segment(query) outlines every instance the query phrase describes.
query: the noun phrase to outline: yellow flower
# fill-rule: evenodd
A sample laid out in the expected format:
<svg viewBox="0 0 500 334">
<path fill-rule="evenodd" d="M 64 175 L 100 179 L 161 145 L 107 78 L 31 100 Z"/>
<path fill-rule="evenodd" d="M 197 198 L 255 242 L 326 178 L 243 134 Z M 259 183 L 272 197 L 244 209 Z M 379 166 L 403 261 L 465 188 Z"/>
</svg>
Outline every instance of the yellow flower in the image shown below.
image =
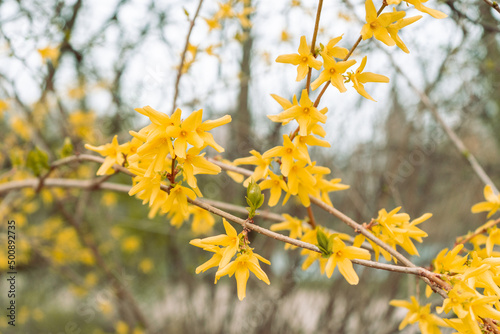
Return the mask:
<svg viewBox="0 0 500 334">
<path fill-rule="evenodd" d="M 401 11 L 390 13 L 384 13 L 377 17 L 377 11 L 372 1 L 373 0 L 366 0 L 365 4 L 366 14 L 366 23 L 363 27 L 361 33 L 362 39 L 365 40 L 370 38 L 373 36 L 388 46 L 392 46 L 397 43 L 392 39 L 387 30 L 387 28 L 391 23 L 400 19 L 405 16 L 405 12 Z"/>
<path fill-rule="evenodd" d="M 189 205 L 189 212 L 193 215 L 191 229 L 195 234 L 205 234 L 211 231 L 213 226 L 215 222 L 215 219 L 212 214 L 208 211 L 199 207 L 194 205 Z"/>
<path fill-rule="evenodd" d="M 141 240 L 136 236 L 129 236 L 122 241 L 121 246 L 122 250 L 128 253 L 131 253 L 138 250 L 140 246 L 141 242 Z"/>
<path fill-rule="evenodd" d="M 326 54 L 331 57 L 334 58 L 343 59 L 347 56 L 348 52 L 346 48 L 335 46 L 342 38 L 343 36 L 342 34 L 341 36 L 331 39 L 325 47 Z"/>
<path fill-rule="evenodd" d="M 289 238 L 300 239 L 303 234 L 302 221 L 287 214 L 282 214 L 282 216 L 285 220 L 283 222 L 271 225 L 270 228 L 271 231 L 290 230 Z M 285 249 L 295 248 L 297 247 L 292 245 L 288 243 L 285 243 Z"/>
<path fill-rule="evenodd" d="M 192 113 L 183 121 L 180 120 L 181 114 L 181 110 L 177 109 L 174 113 L 171 118 L 174 124 L 166 128 L 165 132 L 166 136 L 175 138 L 174 145 L 174 152 L 176 156 L 185 159 L 186 157 L 187 143 L 191 144 L 196 148 L 201 148 L 204 143 L 203 139 L 197 133 L 196 129 L 201 123 L 201 117 L 202 109 L 199 110 Z"/>
<path fill-rule="evenodd" d="M 276 62 L 283 63 L 289 63 L 293 65 L 298 65 L 297 70 L 297 76 L 296 81 L 300 81 L 305 78 L 309 70 L 309 68 L 313 68 L 320 71 L 322 65 L 321 61 L 315 59 L 310 49 L 307 44 L 305 36 L 301 36 L 300 45 L 298 50 L 298 54 L 293 54 L 281 55 L 277 57 Z"/>
<path fill-rule="evenodd" d="M 401 19 L 387 27 L 387 30 L 394 41 L 395 41 L 396 45 L 406 53 L 410 53 L 406 46 L 398 35 L 399 30 L 415 22 L 421 18 L 423 16 L 419 15 L 413 17 Z"/>
<path fill-rule="evenodd" d="M 422 334 L 441 334 L 439 327 L 449 327 L 442 319 L 435 315 L 430 313 L 430 303 L 425 306 L 421 306 L 413 295 L 410 302 L 403 300 L 394 300 L 390 301 L 390 305 L 397 307 L 400 307 L 408 309 L 408 312 L 403 320 L 400 324 L 398 329 L 401 330 L 405 328 L 409 324 L 413 324 L 418 322 L 419 327 Z"/>
<path fill-rule="evenodd" d="M 259 185 L 262 190 L 266 189 L 270 189 L 271 196 L 269 198 L 269 206 L 273 207 L 277 204 L 281 196 L 281 192 L 282 190 L 286 192 L 289 190 L 283 178 L 277 175 L 270 171 L 269 172 L 269 179 L 263 180 Z"/>
<path fill-rule="evenodd" d="M 48 60 L 50 60 L 54 66 L 56 66 L 60 54 L 60 50 L 59 47 L 48 47 L 50 46 L 37 50 L 40 55 L 41 56 L 44 63 Z"/>
<path fill-rule="evenodd" d="M 235 229 L 223 218 L 223 223 L 225 228 L 226 234 L 222 234 L 217 236 L 209 237 L 202 239 L 195 239 L 190 242 L 192 245 L 203 248 L 210 246 L 225 246 L 224 251 L 219 263 L 220 268 L 226 266 L 234 255 L 238 251 L 240 243 L 240 237 L 237 233 Z"/>
<path fill-rule="evenodd" d="M 206 132 L 218 127 L 224 125 L 228 123 L 232 120 L 231 116 L 227 115 L 214 120 L 207 120 L 201 123 L 202 117 L 202 109 L 198 111 L 197 117 L 199 118 L 197 124 L 200 124 L 196 128 L 196 132 L 200 138 L 204 141 L 204 145 L 210 146 L 218 152 L 224 152 L 224 148 L 217 144 L 214 139 L 212 133 Z"/>
<path fill-rule="evenodd" d="M 221 172 L 221 168 L 220 167 L 210 162 L 203 157 L 203 155 L 200 155 L 200 149 L 194 147 L 189 149 L 184 159 L 179 158 L 179 162 L 182 163 L 183 168 L 182 172 L 187 182 L 191 188 L 197 188 L 197 181 L 194 175 L 197 174 L 206 174 L 215 175 Z"/>
<path fill-rule="evenodd" d="M 251 179 L 252 178 L 257 181 L 261 179 L 265 179 L 268 175 L 269 171 L 269 166 L 271 163 L 271 158 L 264 158 L 260 153 L 255 150 L 249 151 L 252 155 L 251 157 L 239 158 L 233 161 L 234 165 L 244 165 L 248 164 L 258 166 L 254 170 L 253 174 L 245 180 L 243 186 L 247 187 Z"/>
<path fill-rule="evenodd" d="M 216 276 L 216 280 L 223 276 L 228 275 L 231 277 L 234 273 L 237 283 L 238 298 L 241 302 L 246 296 L 246 284 L 248 280 L 250 271 L 254 272 L 255 276 L 269 285 L 270 282 L 265 272 L 261 268 L 259 264 L 259 260 L 269 265 L 270 265 L 270 262 L 261 256 L 252 252 L 250 249 L 247 252 L 237 257 L 236 259 L 217 271 Z"/>
<path fill-rule="evenodd" d="M 112 167 L 115 164 L 122 165 L 124 161 L 124 158 L 117 140 L 117 135 L 115 135 L 111 143 L 103 145 L 96 147 L 85 143 L 85 148 L 97 152 L 106 157 L 104 162 L 98 170 L 96 174 L 99 175 L 113 174 Z"/>
<path fill-rule="evenodd" d="M 429 0 L 404 0 L 408 3 L 414 5 L 415 8 L 420 11 L 428 14 L 435 18 L 440 19 L 445 18 L 448 16 L 447 15 L 440 11 L 433 9 L 427 7 L 422 4 L 423 3 L 427 2 Z"/>
<path fill-rule="evenodd" d="M 279 122 L 288 122 L 294 118 L 299 124 L 299 134 L 302 136 L 307 136 L 309 131 L 309 126 L 318 122 L 325 123 L 327 118 L 325 114 L 327 110 L 327 107 L 320 111 L 315 107 L 313 103 L 310 99 L 306 89 L 304 89 L 301 96 L 300 101 L 300 105 L 294 105 L 277 115 L 273 117 L 272 121 Z"/>
<path fill-rule="evenodd" d="M 307 146 L 312 146 L 331 147 L 330 143 L 326 141 L 317 138 L 312 135 L 303 136 L 299 135 L 294 138 L 294 144 L 296 145 L 296 149 L 305 157 L 309 164 L 313 164 L 309 155 Z"/>
<path fill-rule="evenodd" d="M 332 275 L 336 266 L 338 266 L 340 272 L 350 285 L 358 285 L 359 279 L 353 268 L 352 262 L 349 260 L 356 259 L 369 260 L 371 256 L 368 250 L 352 246 L 346 246 L 344 242 L 338 237 L 334 237 L 333 242 L 332 253 L 329 257 L 325 268 L 327 277 L 330 278 Z"/>
<path fill-rule="evenodd" d="M 311 88 L 314 90 L 321 86 L 324 82 L 328 81 L 342 93 L 346 91 L 344 84 L 344 79 L 342 75 L 348 68 L 356 63 L 356 61 L 352 60 L 336 62 L 330 55 L 329 57 L 325 49 L 321 54 L 324 61 L 324 70 L 320 74 L 316 80 L 311 83 Z"/>
<path fill-rule="evenodd" d="M 177 184 L 174 188 L 170 190 L 170 194 L 168 196 L 164 205 L 164 210 L 168 212 L 175 203 L 179 206 L 179 210 L 184 214 L 188 214 L 188 204 L 187 199 L 188 197 L 193 200 L 196 199 L 196 195 L 194 191 L 186 187 Z"/>
<path fill-rule="evenodd" d="M 264 153 L 262 157 L 265 159 L 277 156 L 281 158 L 281 167 L 280 165 L 281 172 L 284 176 L 288 176 L 288 174 L 293 164 L 294 159 L 301 160 L 307 160 L 307 158 L 302 152 L 297 149 L 290 139 L 288 135 L 283 135 L 283 146 L 278 146 L 270 149 Z"/>
<path fill-rule="evenodd" d="M 500 229 L 499 229 L 495 226 L 488 231 L 488 235 L 486 243 L 486 248 L 487 254 L 488 256 L 492 256 L 493 250 L 493 248 L 495 244 L 500 245 Z"/>
<path fill-rule="evenodd" d="M 367 60 L 367 56 L 365 56 L 362 61 L 356 72 L 352 73 L 352 72 L 348 74 L 350 80 L 353 84 L 353 86 L 360 95 L 372 101 L 376 102 L 366 91 L 363 85 L 368 82 L 382 82 L 387 83 L 389 82 L 389 78 L 383 75 L 373 73 L 369 72 L 361 72 L 364 70 Z"/>
<path fill-rule="evenodd" d="M 481 202 L 476 204 L 471 208 L 471 212 L 474 213 L 478 213 L 484 211 L 489 211 L 487 218 L 491 217 L 500 207 L 500 193 L 499 195 L 495 195 L 490 185 L 486 185 L 484 189 L 484 196 L 486 200 L 486 202 Z"/>
<path fill-rule="evenodd" d="M 153 261 L 149 258 L 145 258 L 139 263 L 139 267 L 142 272 L 146 274 L 150 272 L 153 269 L 154 265 Z"/>
</svg>

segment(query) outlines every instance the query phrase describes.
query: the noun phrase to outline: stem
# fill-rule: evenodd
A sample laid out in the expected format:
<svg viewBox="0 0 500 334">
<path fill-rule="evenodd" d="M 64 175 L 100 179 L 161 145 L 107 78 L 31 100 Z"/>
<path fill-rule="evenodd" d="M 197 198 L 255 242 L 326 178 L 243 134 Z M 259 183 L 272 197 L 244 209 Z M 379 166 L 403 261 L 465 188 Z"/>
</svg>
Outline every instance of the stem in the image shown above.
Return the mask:
<svg viewBox="0 0 500 334">
<path fill-rule="evenodd" d="M 196 11 L 193 18 L 190 23 L 189 29 L 186 38 L 184 49 L 181 56 L 181 60 L 179 66 L 176 81 L 172 107 L 171 114 L 173 114 L 176 108 L 176 103 L 179 91 L 179 86 L 183 68 L 186 54 L 189 46 L 189 42 L 190 38 L 195 22 L 195 21 L 199 14 L 203 1 L 204 0 L 200 0 Z"/>
<path fill-rule="evenodd" d="M 308 224 L 309 223 L 313 229 L 316 227 L 316 224 L 313 212 L 311 206 L 307 207 L 307 209 L 308 214 L 309 218 Z"/>
<path fill-rule="evenodd" d="M 311 52 L 315 57 L 315 47 L 317 35 L 319 28 L 319 23 L 322 9 L 323 1 L 324 0 L 319 0 L 316 16 L 314 30 L 311 45 Z M 307 79 L 306 88 L 309 95 L 310 89 L 310 84 L 311 80 L 312 68 L 309 68 Z"/>
<path fill-rule="evenodd" d="M 466 236 L 463 240 L 458 241 L 459 238 L 457 238 L 457 241 L 456 241 L 454 246 L 456 246 L 460 244 L 465 244 L 475 237 L 483 233 L 487 232 L 488 229 L 500 223 L 500 218 L 496 220 L 491 222 L 491 223 L 486 225 L 481 229 L 477 231 L 476 231 L 470 235 Z"/>
</svg>

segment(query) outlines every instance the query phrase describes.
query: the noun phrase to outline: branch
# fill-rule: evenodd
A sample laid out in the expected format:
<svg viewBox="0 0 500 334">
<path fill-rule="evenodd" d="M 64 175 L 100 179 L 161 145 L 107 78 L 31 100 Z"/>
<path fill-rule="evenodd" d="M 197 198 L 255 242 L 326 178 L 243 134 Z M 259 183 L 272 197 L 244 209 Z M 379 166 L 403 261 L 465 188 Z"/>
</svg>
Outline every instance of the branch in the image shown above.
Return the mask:
<svg viewBox="0 0 500 334">
<path fill-rule="evenodd" d="M 196 11 L 192 20 L 191 20 L 187 36 L 186 37 L 185 45 L 184 49 L 182 53 L 181 59 L 178 70 L 175 86 L 175 90 L 174 94 L 172 107 L 171 114 L 173 114 L 176 108 L 176 101 L 178 96 L 180 80 L 183 73 L 182 73 L 184 65 L 185 57 L 189 46 L 189 42 L 192 31 L 194 27 L 195 21 L 199 14 L 203 1 L 204 0 L 200 0 Z"/>
<path fill-rule="evenodd" d="M 384 51 L 391 60 L 395 68 L 400 75 L 404 77 L 410 87 L 420 98 L 422 102 L 431 112 L 438 123 L 442 128 L 460 153 L 469 163 L 476 174 L 486 185 L 490 185 L 496 194 L 499 194 L 499 190 L 481 166 L 473 154 L 467 149 L 465 145 L 453 130 L 447 125 L 439 114 L 437 107 L 432 102 L 430 98 L 427 94 L 416 87 L 410 79 L 397 64 L 390 53 L 383 48 L 379 48 Z"/>
<path fill-rule="evenodd" d="M 497 2 L 495 0 L 494 2 L 490 0 L 483 0 L 484 2 L 494 9 L 499 13 L 500 13 L 500 8 Z"/>
</svg>

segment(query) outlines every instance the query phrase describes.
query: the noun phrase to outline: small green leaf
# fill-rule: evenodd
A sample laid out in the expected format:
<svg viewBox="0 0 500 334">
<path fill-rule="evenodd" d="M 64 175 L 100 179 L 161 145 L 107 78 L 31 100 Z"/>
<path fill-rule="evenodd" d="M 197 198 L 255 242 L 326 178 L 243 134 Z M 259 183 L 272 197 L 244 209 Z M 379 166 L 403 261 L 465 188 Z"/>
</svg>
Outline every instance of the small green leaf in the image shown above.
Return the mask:
<svg viewBox="0 0 500 334">
<path fill-rule="evenodd" d="M 74 148 L 71 141 L 69 137 L 66 137 L 64 141 L 63 146 L 61 149 L 60 154 L 61 158 L 64 158 L 72 155 L 73 153 Z"/>
<path fill-rule="evenodd" d="M 189 13 L 185 7 L 183 7 L 184 14 L 185 14 L 188 20 L 189 20 L 190 13 L 189 15 Z"/>
<path fill-rule="evenodd" d="M 35 176 L 40 176 L 43 171 L 49 169 L 48 156 L 44 151 L 42 151 L 37 147 L 35 147 L 35 149 L 29 152 L 27 157 L 26 166 L 26 167 L 32 171 Z"/>
<path fill-rule="evenodd" d="M 318 247 L 322 252 L 325 255 L 330 254 L 330 251 L 328 247 L 329 246 L 329 242 L 328 238 L 321 228 L 317 228 L 317 237 Z"/>
</svg>

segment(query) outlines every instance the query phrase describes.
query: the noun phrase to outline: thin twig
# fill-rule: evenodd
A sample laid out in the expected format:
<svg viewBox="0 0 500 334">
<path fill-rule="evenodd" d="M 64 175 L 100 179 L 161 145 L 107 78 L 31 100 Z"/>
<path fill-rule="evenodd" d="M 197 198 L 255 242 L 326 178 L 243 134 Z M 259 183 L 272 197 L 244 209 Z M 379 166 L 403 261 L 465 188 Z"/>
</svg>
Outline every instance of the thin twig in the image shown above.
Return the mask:
<svg viewBox="0 0 500 334">
<path fill-rule="evenodd" d="M 397 64 L 394 60 L 391 54 L 384 49 L 381 48 L 391 60 L 397 72 L 404 77 L 411 89 L 419 96 L 421 101 L 432 114 L 438 123 L 445 132 L 454 145 L 460 153 L 469 163 L 476 174 L 486 185 L 490 185 L 496 194 L 500 194 L 498 189 L 479 163 L 473 154 L 467 149 L 465 145 L 455 132 L 448 126 L 440 115 L 436 106 L 425 92 L 417 88 L 406 74 Z"/>
<path fill-rule="evenodd" d="M 465 244 L 475 237 L 486 232 L 487 232 L 488 229 L 500 223 L 500 218 L 496 220 L 491 222 L 492 223 L 487 224 L 482 228 L 467 236 L 462 240 L 458 241 L 461 238 L 457 238 L 457 241 L 456 241 L 454 246 L 456 246 L 460 244 Z"/>
<path fill-rule="evenodd" d="M 316 16 L 314 30 L 311 45 L 311 53 L 312 53 L 314 57 L 316 57 L 315 52 L 315 46 L 317 35 L 319 28 L 319 23 L 322 9 L 323 1 L 324 0 L 319 0 Z M 310 92 L 310 86 L 311 80 L 312 68 L 309 68 L 307 76 L 306 88 L 308 93 Z"/>
<path fill-rule="evenodd" d="M 500 8 L 497 2 L 495 0 L 494 2 L 490 0 L 483 0 L 483 1 L 498 12 L 500 13 Z"/>
<path fill-rule="evenodd" d="M 186 37 L 185 46 L 181 56 L 181 60 L 179 65 L 175 86 L 175 88 L 173 100 L 171 114 L 173 114 L 176 108 L 176 103 L 179 91 L 179 86 L 181 77 L 183 73 L 183 71 L 184 63 L 187 51 L 189 47 L 189 42 L 191 34 L 195 24 L 195 21 L 199 14 L 203 1 L 204 0 L 200 0 L 196 11 L 194 15 L 192 20 L 190 22 L 188 33 Z"/>
</svg>

